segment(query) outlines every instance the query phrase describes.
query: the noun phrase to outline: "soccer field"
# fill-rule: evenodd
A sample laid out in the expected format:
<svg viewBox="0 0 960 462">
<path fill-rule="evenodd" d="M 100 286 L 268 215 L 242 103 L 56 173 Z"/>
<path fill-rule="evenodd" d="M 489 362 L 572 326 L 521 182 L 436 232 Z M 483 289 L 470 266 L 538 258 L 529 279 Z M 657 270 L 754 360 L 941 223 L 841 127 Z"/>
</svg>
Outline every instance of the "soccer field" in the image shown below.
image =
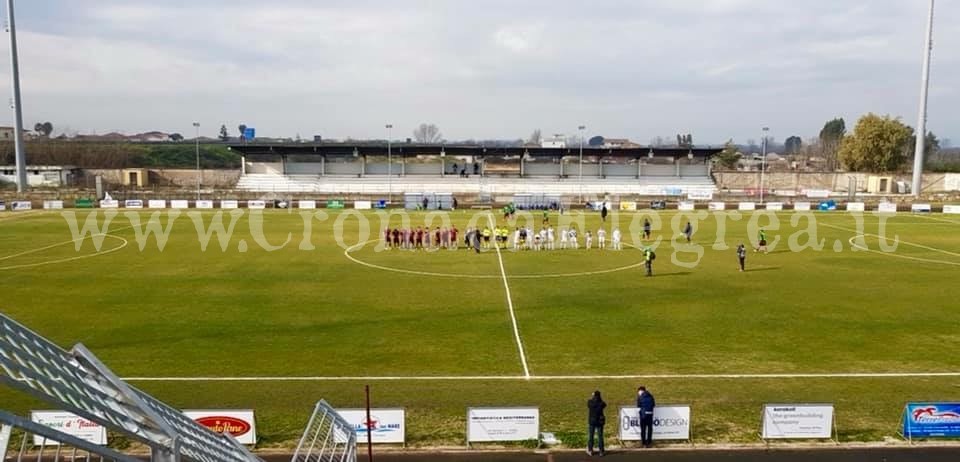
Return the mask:
<svg viewBox="0 0 960 462">
<path fill-rule="evenodd" d="M 624 251 L 585 249 L 582 230 L 579 250 L 533 251 L 432 251 L 384 250 L 378 246 L 384 223 L 441 226 L 445 219 L 462 230 L 504 219 L 485 211 L 395 214 L 327 211 L 268 211 L 183 212 L 171 222 L 171 211 L 158 212 L 159 224 L 173 226 L 161 252 L 156 235 L 142 236 L 149 212 L 113 216 L 108 229 L 79 238 L 61 213 L 33 212 L 0 214 L 0 272 L 4 313 L 66 348 L 81 341 L 120 376 L 173 405 L 185 408 L 255 408 L 262 446 L 290 446 L 302 428 L 311 404 L 322 397 L 337 406 L 356 407 L 363 403 L 363 385 L 370 383 L 375 407 L 406 407 L 411 445 L 460 445 L 463 441 L 465 408 L 484 405 L 533 405 L 542 408 L 543 429 L 575 441 L 586 419 L 584 402 L 595 388 L 602 389 L 610 405 L 631 403 L 636 385 L 645 383 L 661 402 L 693 405 L 693 435 L 696 442 L 755 442 L 763 402 L 836 402 L 840 440 L 877 440 L 896 435 L 899 412 L 907 400 L 960 400 L 960 365 L 956 282 L 960 272 L 960 218 L 902 214 L 882 219 L 874 214 L 710 212 L 617 213 L 602 224 L 598 213 L 550 215 L 553 227 L 618 228 L 624 232 Z M 21 411 L 48 407 L 5 388 L 0 393 L 5 408 Z M 653 278 L 644 277 L 642 246 L 657 245 Z M 767 254 L 753 252 L 757 226 L 765 227 L 773 249 Z M 653 241 L 639 241 L 638 232 L 644 215 L 654 221 Z M 738 272 L 735 248 L 742 241 L 749 247 L 745 273 Z M 70 212 L 82 228 L 89 213 L 102 225 L 104 212 Z M 678 232 L 689 218 L 696 227 L 691 245 Z M 222 240 L 207 234 L 213 222 L 233 231 Z M 790 250 L 811 240 L 824 242 L 823 249 Z M 539 230 L 541 217 L 538 212 L 528 221 Z"/>
</svg>

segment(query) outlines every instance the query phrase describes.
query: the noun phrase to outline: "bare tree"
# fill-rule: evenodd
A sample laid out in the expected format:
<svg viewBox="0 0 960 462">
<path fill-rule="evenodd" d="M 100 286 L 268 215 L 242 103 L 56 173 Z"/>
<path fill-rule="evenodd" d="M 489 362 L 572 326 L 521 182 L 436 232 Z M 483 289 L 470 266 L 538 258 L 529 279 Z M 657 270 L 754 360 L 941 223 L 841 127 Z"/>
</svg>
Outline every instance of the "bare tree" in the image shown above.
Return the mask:
<svg viewBox="0 0 960 462">
<path fill-rule="evenodd" d="M 442 135 L 439 129 L 436 125 L 432 124 L 421 123 L 419 127 L 413 131 L 414 138 L 417 143 L 428 144 L 435 144 L 442 141 Z"/>
<path fill-rule="evenodd" d="M 540 146 L 542 143 L 542 133 L 540 129 L 535 129 L 532 133 L 528 139 L 527 144 Z"/>
</svg>

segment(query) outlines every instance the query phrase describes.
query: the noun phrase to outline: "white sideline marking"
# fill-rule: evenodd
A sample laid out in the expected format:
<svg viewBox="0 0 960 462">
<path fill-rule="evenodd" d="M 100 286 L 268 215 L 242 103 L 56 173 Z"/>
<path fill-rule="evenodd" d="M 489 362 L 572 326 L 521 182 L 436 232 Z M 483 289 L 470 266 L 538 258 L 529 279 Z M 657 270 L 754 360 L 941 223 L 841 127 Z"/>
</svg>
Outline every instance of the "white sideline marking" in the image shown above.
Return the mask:
<svg viewBox="0 0 960 462">
<path fill-rule="evenodd" d="M 525 378 L 530 379 L 530 374 L 521 338 L 519 332 L 518 323 L 515 314 L 510 290 L 501 252 L 498 243 L 495 243 L 495 247 L 507 300 L 509 312 L 511 317 L 513 330 L 519 353 L 524 373 Z M 491 230 L 496 228 L 492 213 L 487 215 Z"/>
<path fill-rule="evenodd" d="M 146 382 L 226 382 L 230 381 L 247 382 L 263 382 L 300 381 L 319 382 L 342 381 L 510 381 L 521 380 L 554 381 L 607 380 L 657 379 L 789 379 L 824 378 L 830 379 L 845 378 L 917 378 L 960 377 L 960 372 L 893 372 L 889 373 L 794 373 L 748 374 L 658 374 L 636 375 L 562 375 L 540 376 L 374 376 L 342 376 L 338 377 L 312 376 L 269 377 L 124 377 L 123 381 Z"/>
</svg>

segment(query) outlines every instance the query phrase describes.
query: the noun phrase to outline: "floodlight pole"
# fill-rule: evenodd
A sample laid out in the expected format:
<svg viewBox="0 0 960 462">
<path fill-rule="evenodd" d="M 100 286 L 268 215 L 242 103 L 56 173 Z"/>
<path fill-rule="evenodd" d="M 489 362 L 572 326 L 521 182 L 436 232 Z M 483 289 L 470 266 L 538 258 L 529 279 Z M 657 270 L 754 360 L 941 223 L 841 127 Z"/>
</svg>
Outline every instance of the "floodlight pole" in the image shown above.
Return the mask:
<svg viewBox="0 0 960 462">
<path fill-rule="evenodd" d="M 931 58 L 933 46 L 933 32 L 935 0 L 930 0 L 929 12 L 924 49 L 924 55 L 922 71 L 922 81 L 919 112 L 916 137 L 914 168 L 912 182 L 912 192 L 914 197 L 919 197 L 921 194 L 924 157 L 926 146 L 926 130 L 927 114 L 928 94 L 930 75 Z"/>
<path fill-rule="evenodd" d="M 385 127 L 388 131 L 388 136 L 387 140 L 388 146 L 388 184 L 389 198 L 388 202 L 392 204 L 392 132 L 393 124 L 386 124 Z"/>
<path fill-rule="evenodd" d="M 769 127 L 763 127 L 762 152 L 761 169 L 759 195 L 760 203 L 763 204 L 764 202 L 764 190 L 765 168 L 765 161 L 767 150 L 767 141 L 768 137 Z"/>
<path fill-rule="evenodd" d="M 196 163 L 197 185 L 197 201 L 199 201 L 201 196 L 201 175 L 200 164 L 199 141 L 199 129 L 200 125 L 199 122 L 193 122 L 193 126 L 195 129 L 195 141 Z"/>
<path fill-rule="evenodd" d="M 17 193 L 23 193 L 27 186 L 25 153 L 22 133 L 23 129 L 23 123 L 20 84 L 17 41 L 16 36 L 14 5 L 14 0 L 7 0 L 8 23 L 7 28 L 9 34 L 11 66 L 12 94 L 12 107 L 14 111 L 14 140 L 17 188 Z"/>
<path fill-rule="evenodd" d="M 579 140 L 580 144 L 579 151 L 579 201 L 582 205 L 583 201 L 583 136 L 586 126 L 580 125 L 578 129 L 580 133 Z"/>
</svg>

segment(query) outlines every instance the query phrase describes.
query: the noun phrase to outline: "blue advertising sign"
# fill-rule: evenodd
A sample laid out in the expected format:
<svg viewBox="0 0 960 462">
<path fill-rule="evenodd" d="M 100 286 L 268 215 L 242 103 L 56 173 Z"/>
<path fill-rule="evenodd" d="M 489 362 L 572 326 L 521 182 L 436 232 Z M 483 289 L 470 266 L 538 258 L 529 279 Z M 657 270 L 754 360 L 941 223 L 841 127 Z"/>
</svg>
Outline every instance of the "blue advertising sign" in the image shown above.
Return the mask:
<svg viewBox="0 0 960 462">
<path fill-rule="evenodd" d="M 255 128 L 251 127 L 246 127 L 243 133 L 243 138 L 246 140 L 253 140 L 255 137 Z"/>
<path fill-rule="evenodd" d="M 905 438 L 942 437 L 960 437 L 960 403 L 908 403 L 905 409 L 903 425 L 903 434 Z"/>
</svg>

